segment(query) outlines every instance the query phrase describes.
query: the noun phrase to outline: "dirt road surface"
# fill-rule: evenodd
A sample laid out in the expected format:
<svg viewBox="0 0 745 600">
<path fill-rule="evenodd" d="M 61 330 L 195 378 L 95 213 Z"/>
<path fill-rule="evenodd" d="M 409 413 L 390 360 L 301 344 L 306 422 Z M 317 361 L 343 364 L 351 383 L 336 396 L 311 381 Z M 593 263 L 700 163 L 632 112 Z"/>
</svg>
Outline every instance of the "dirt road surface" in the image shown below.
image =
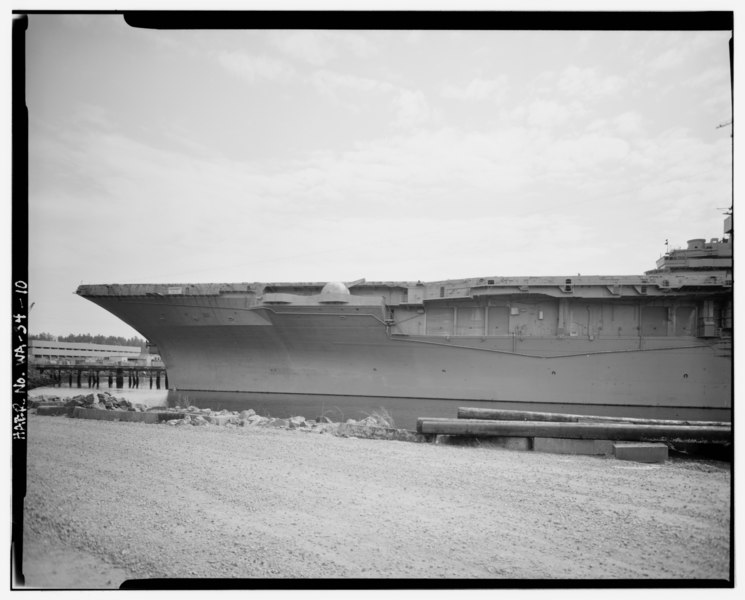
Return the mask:
<svg viewBox="0 0 745 600">
<path fill-rule="evenodd" d="M 671 460 L 657 466 L 603 458 L 522 452 L 489 447 L 467 447 L 347 438 L 301 431 L 240 427 L 188 427 L 97 421 L 30 415 L 24 545 L 24 569 L 27 587 L 88 589 L 117 587 L 127 578 L 376 578 L 477 579 L 729 579 L 730 560 L 730 465 L 726 463 Z"/>
</svg>

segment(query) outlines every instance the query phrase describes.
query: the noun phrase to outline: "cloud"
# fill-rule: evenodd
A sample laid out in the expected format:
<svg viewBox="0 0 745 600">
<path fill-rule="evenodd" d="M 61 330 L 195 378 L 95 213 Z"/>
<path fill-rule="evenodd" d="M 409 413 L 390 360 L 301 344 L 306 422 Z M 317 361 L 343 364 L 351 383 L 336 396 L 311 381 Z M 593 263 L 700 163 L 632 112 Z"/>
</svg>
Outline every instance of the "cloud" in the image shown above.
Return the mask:
<svg viewBox="0 0 745 600">
<path fill-rule="evenodd" d="M 671 70 L 680 66 L 687 65 L 696 60 L 707 51 L 719 46 L 726 57 L 727 50 L 726 39 L 730 38 L 731 33 L 725 31 L 699 32 L 692 35 L 685 35 L 669 32 L 651 37 L 652 42 L 659 46 L 653 59 L 646 61 L 646 66 L 657 71 Z"/>
<path fill-rule="evenodd" d="M 453 198 L 457 198 L 457 211 L 468 211 L 471 206 L 475 212 L 483 213 L 482 201 L 510 194 L 532 180 L 525 161 L 527 142 L 519 130 L 465 134 L 455 129 L 440 128 L 416 130 L 359 144 L 351 151 L 334 155 L 326 154 L 312 159 L 316 175 L 323 173 L 313 193 L 314 197 L 321 197 L 332 203 L 323 205 L 331 215 L 348 209 L 351 202 L 356 203 L 356 210 L 371 216 L 383 211 L 402 216 L 416 216 L 424 210 L 434 218 L 450 219 L 453 206 Z M 341 193 L 342 206 L 334 206 L 335 199 L 323 191 L 330 189 Z"/>
<path fill-rule="evenodd" d="M 623 139 L 592 134 L 586 134 L 574 139 L 559 140 L 552 144 L 547 153 L 549 171 L 560 172 L 574 176 L 582 176 L 582 171 L 598 167 L 601 163 L 621 161 L 625 159 L 630 149 L 629 144 Z"/>
<path fill-rule="evenodd" d="M 716 172 L 702 178 L 700 165 L 712 166 L 728 145 L 704 150 L 685 130 L 671 130 L 651 143 L 633 145 L 611 134 L 595 133 L 537 144 L 530 129 L 514 127 L 465 133 L 453 127 L 403 130 L 396 135 L 358 143 L 347 151 L 317 152 L 279 165 L 165 151 L 123 135 L 98 131 L 73 135 L 36 149 L 36 160 L 61 173 L 70 170 L 93 181 L 104 190 L 80 188 L 79 182 L 52 180 L 42 191 L 32 185 L 32 224 L 35 235 L 29 263 L 36 278 L 43 267 L 65 268 L 71 257 L 91 257 L 106 251 L 107 261 L 82 261 L 74 277 L 88 281 L 256 281 L 350 279 L 433 279 L 465 276 L 627 272 L 630 255 L 607 255 L 601 223 L 613 219 L 614 225 L 637 234 L 639 208 L 647 204 L 665 208 L 665 215 L 651 214 L 649 219 L 659 230 L 665 219 L 693 220 L 706 218 L 708 192 L 728 193 L 727 181 L 713 185 L 728 168 L 722 162 Z M 639 270 L 652 267 L 654 258 L 647 247 L 639 247 Z M 634 122 L 636 116 L 624 113 L 610 123 Z M 551 243 L 563 251 L 547 257 L 543 248 Z M 445 240 L 453 250 L 443 254 L 442 245 Z M 501 259 L 495 267 L 493 251 L 499 251 Z M 541 239 L 534 250 L 528 240 Z M 73 154 L 72 164 L 60 160 Z"/>
<path fill-rule="evenodd" d="M 444 97 L 465 100 L 474 100 L 497 99 L 504 97 L 507 83 L 507 77 L 503 76 L 496 79 L 488 79 L 476 78 L 470 81 L 465 88 L 448 84 L 443 88 L 441 93 Z"/>
<path fill-rule="evenodd" d="M 641 114 L 634 111 L 628 111 L 623 113 L 609 118 L 597 119 L 588 125 L 588 132 L 596 133 L 602 135 L 616 135 L 627 139 L 641 135 L 644 132 L 642 127 L 643 121 Z"/>
<path fill-rule="evenodd" d="M 367 93 L 368 92 L 391 92 L 396 90 L 397 88 L 389 83 L 384 81 L 336 72 L 324 69 L 313 72 L 310 78 L 311 83 L 321 91 L 326 92 L 331 92 L 338 89 L 345 89 L 350 91 Z"/>
<path fill-rule="evenodd" d="M 403 89 L 383 80 L 362 77 L 324 69 L 316 71 L 310 76 L 309 80 L 319 92 L 330 97 L 353 112 L 360 112 L 362 103 L 373 93 L 390 95 L 392 109 L 395 115 L 392 125 L 395 127 L 408 129 L 438 122 L 441 118 L 441 113 L 431 106 L 423 91 Z M 343 98 L 342 93 L 349 94 Z"/>
<path fill-rule="evenodd" d="M 92 104 L 87 102 L 80 102 L 75 106 L 74 110 L 70 116 L 70 124 L 75 127 L 84 128 L 95 128 L 107 131 L 112 131 L 115 127 L 115 122 L 109 110 L 101 106 Z"/>
<path fill-rule="evenodd" d="M 732 104 L 729 95 L 721 95 L 708 97 L 702 102 L 702 106 L 705 107 L 710 114 L 718 115 L 716 120 L 720 122 L 726 122 L 727 120 L 731 120 L 732 108 Z"/>
<path fill-rule="evenodd" d="M 695 75 L 683 81 L 682 85 L 695 88 L 708 89 L 713 86 L 724 87 L 729 91 L 730 81 L 730 71 L 727 65 L 719 65 L 702 71 Z"/>
<path fill-rule="evenodd" d="M 643 121 L 642 117 L 638 112 L 629 111 L 611 118 L 610 120 L 612 132 L 625 136 L 631 136 L 643 133 L 642 125 Z"/>
<path fill-rule="evenodd" d="M 626 83 L 625 79 L 615 75 L 603 76 L 599 75 L 595 69 L 589 68 L 580 68 L 573 65 L 566 68 L 560 75 L 557 84 L 558 90 L 564 94 L 571 97 L 594 98 L 616 94 L 622 90 Z"/>
<path fill-rule="evenodd" d="M 65 26 L 73 28 L 85 28 L 99 24 L 102 22 L 100 15 L 84 14 L 65 14 L 61 15 L 58 15 L 59 23 Z"/>
<path fill-rule="evenodd" d="M 359 114 L 369 106 L 367 102 L 371 99 L 380 98 L 376 94 L 395 94 L 399 91 L 397 87 L 385 81 L 322 69 L 314 71 L 307 80 L 318 92 L 350 112 Z"/>
<path fill-rule="evenodd" d="M 553 128 L 558 127 L 566 123 L 577 115 L 582 114 L 584 110 L 581 104 L 577 102 L 571 103 L 560 103 L 550 100 L 542 100 L 538 99 L 530 103 L 525 110 L 518 108 L 514 115 L 524 114 L 527 124 L 533 127 L 546 128 Z"/>
<path fill-rule="evenodd" d="M 683 64 L 686 53 L 679 48 L 672 48 L 663 52 L 650 61 L 648 66 L 655 70 L 665 70 L 674 68 L 681 64 Z"/>
<path fill-rule="evenodd" d="M 264 56 L 255 56 L 238 52 L 222 52 L 218 57 L 219 63 L 228 70 L 242 77 L 250 82 L 255 83 L 261 80 L 267 80 L 282 83 L 290 82 L 297 75 L 291 65 L 281 60 Z"/>
<path fill-rule="evenodd" d="M 726 121 L 732 113 L 732 91 L 729 65 L 719 65 L 702 70 L 695 75 L 682 81 L 681 85 L 686 88 L 685 93 L 690 94 L 700 93 L 702 97 L 700 104 L 713 118 L 712 120 L 719 122 Z"/>
<path fill-rule="evenodd" d="M 324 32 L 328 39 L 335 41 L 339 47 L 345 51 L 349 51 L 354 56 L 358 58 L 367 59 L 377 56 L 380 52 L 379 44 L 374 43 L 370 38 L 376 34 L 361 35 L 353 32 Z"/>
<path fill-rule="evenodd" d="M 377 46 L 366 37 L 356 33 L 349 32 L 309 31 L 289 31 L 275 32 L 271 35 L 270 40 L 276 48 L 292 59 L 308 63 L 315 66 L 322 66 L 339 57 L 349 53 L 358 58 L 370 58 L 378 53 Z"/>
<path fill-rule="evenodd" d="M 404 33 L 404 40 L 407 45 L 415 46 L 421 44 L 425 38 L 424 34 L 422 30 L 412 30 Z"/>
<path fill-rule="evenodd" d="M 405 128 L 411 128 L 437 120 L 438 116 L 437 111 L 431 108 L 424 95 L 421 91 L 402 90 L 394 102 L 397 110 L 397 116 L 395 124 Z"/>
<path fill-rule="evenodd" d="M 272 35 L 271 40 L 276 47 L 287 55 L 294 59 L 299 60 L 315 65 L 323 65 L 333 58 L 337 56 L 337 52 L 333 44 L 329 43 L 322 33 L 311 31 L 294 31 L 292 32 L 283 32 Z"/>
</svg>

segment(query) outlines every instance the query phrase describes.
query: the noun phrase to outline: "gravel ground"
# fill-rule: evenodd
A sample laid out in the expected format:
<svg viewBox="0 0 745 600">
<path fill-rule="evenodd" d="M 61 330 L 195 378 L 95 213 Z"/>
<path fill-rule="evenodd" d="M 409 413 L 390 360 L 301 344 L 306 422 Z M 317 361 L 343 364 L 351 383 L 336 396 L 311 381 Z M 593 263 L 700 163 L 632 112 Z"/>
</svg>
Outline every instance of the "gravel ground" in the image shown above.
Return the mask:
<svg viewBox="0 0 745 600">
<path fill-rule="evenodd" d="M 673 460 L 658 466 L 602 458 L 521 452 L 489 447 L 464 447 L 335 437 L 328 434 L 246 427 L 177 427 L 30 415 L 24 545 L 26 586 L 62 589 L 116 587 L 127 578 L 169 577 L 266 578 L 728 579 L 730 564 L 730 467 L 729 463 Z"/>
</svg>

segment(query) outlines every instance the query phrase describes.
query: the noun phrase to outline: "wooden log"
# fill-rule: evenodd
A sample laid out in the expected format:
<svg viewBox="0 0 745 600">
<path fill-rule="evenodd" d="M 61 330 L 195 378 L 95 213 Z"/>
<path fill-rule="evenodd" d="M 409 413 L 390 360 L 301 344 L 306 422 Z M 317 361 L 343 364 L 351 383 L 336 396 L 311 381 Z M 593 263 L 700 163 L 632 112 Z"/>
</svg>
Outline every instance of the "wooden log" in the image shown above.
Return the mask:
<svg viewBox="0 0 745 600">
<path fill-rule="evenodd" d="M 571 422 L 613 422 L 654 425 L 689 426 L 708 426 L 731 427 L 731 423 L 718 421 L 700 421 L 678 420 L 649 419 L 629 417 L 619 417 L 572 414 L 509 410 L 482 408 L 459 407 L 456 413 L 459 419 L 499 420 Z"/>
<path fill-rule="evenodd" d="M 419 418 L 417 424 L 418 433 L 429 435 L 439 434 L 483 437 L 488 436 L 513 437 L 537 437 L 579 439 L 591 439 L 660 442 L 678 442 L 731 443 L 732 439 L 731 427 L 719 427 L 654 425 L 646 425 L 627 423 L 576 423 L 541 421 L 507 421 L 464 419 L 445 419 Z"/>
</svg>

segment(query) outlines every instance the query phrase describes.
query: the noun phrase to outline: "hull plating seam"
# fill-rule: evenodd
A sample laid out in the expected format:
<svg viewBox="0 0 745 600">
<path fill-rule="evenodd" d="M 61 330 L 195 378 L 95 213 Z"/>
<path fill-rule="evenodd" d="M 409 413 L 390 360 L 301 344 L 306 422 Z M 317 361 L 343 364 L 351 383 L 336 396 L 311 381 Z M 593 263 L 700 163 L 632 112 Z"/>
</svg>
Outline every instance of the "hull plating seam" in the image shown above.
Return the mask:
<svg viewBox="0 0 745 600">
<path fill-rule="evenodd" d="M 631 407 L 660 408 L 678 410 L 689 410 L 693 407 L 662 404 L 644 404 L 629 403 L 621 405 L 602 403 L 568 402 L 564 401 L 556 402 L 548 400 L 526 400 L 496 399 L 444 398 L 421 396 L 412 396 L 408 397 L 376 395 L 365 394 L 359 397 L 393 400 L 420 400 L 444 402 L 473 402 L 502 404 L 507 403 L 532 404 L 553 404 L 563 406 L 588 406 L 605 407 L 611 409 L 616 409 L 620 407 Z M 264 391 L 251 391 L 250 394 L 303 397 L 335 397 L 342 398 L 355 397 L 348 394 L 320 393 L 295 393 Z M 173 388 L 173 390 L 182 393 L 214 393 L 216 390 L 200 389 Z M 229 394 L 234 393 L 239 394 L 248 392 L 240 390 L 218 390 L 219 394 Z M 721 407 L 697 407 L 696 410 L 721 410 Z"/>
<path fill-rule="evenodd" d="M 448 348 L 454 348 L 471 350 L 529 358 L 549 360 L 550 359 L 580 357 L 613 354 L 621 354 L 662 351 L 689 349 L 710 348 L 706 345 L 681 346 L 625 350 L 612 350 L 545 356 L 539 356 L 508 351 L 451 344 L 433 341 L 421 340 L 414 340 L 390 336 L 391 341 L 438 346 Z"/>
</svg>

